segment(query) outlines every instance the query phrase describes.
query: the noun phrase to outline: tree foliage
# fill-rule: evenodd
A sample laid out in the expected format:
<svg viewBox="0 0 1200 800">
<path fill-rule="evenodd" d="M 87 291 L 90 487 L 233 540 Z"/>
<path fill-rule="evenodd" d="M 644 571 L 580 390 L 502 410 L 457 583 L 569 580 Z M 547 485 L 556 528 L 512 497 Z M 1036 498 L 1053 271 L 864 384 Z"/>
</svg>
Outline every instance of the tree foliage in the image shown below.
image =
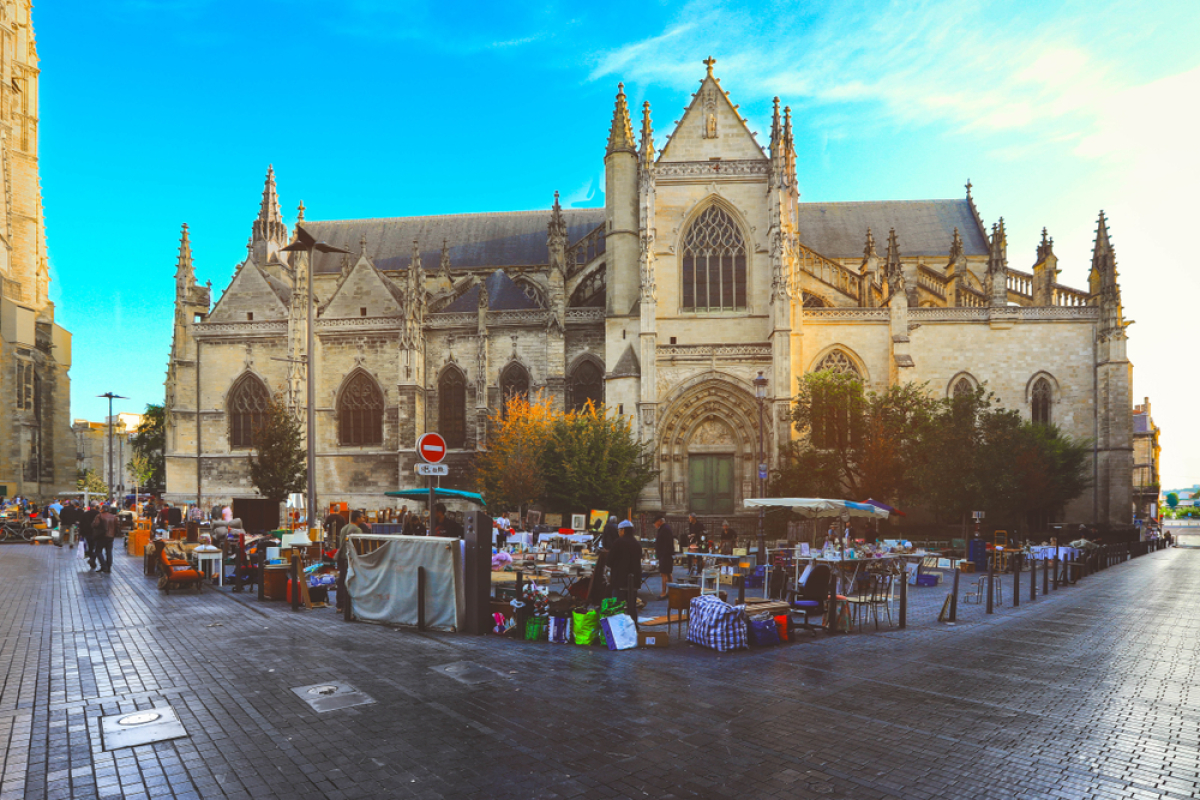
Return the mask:
<svg viewBox="0 0 1200 800">
<path fill-rule="evenodd" d="M 515 396 L 507 401 L 502 412 L 491 414 L 487 450 L 479 454 L 476 465 L 477 486 L 490 504 L 503 508 L 521 508 L 539 502 L 561 513 L 575 513 L 594 508 L 626 508 L 634 505 L 640 491 L 654 478 L 648 448 L 637 437 L 628 418 L 588 405 L 584 410 L 565 412 L 552 408 L 552 400 L 539 392 L 530 398 Z"/>
<path fill-rule="evenodd" d="M 792 412 L 796 430 L 809 435 L 782 448 L 781 467 L 773 477 L 770 490 L 778 496 L 823 496 L 859 500 L 871 498 L 898 505 L 917 504 L 944 521 L 964 519 L 968 511 L 983 510 L 997 524 L 1027 528 L 1052 518 L 1090 485 L 1086 473 L 1090 444 L 1064 435 L 1055 425 L 1035 425 L 1022 419 L 1017 411 L 1000 408 L 993 395 L 982 389 L 944 399 L 931 398 L 924 384 L 895 385 L 881 392 L 866 391 L 857 376 L 821 371 L 803 376 Z"/>
<path fill-rule="evenodd" d="M 165 413 L 164 406 L 160 404 L 147 404 L 142 419 L 130 441 L 136 457 L 143 457 L 149 466 L 149 473 L 144 478 L 144 485 L 150 488 L 161 490 L 165 488 Z"/>
<path fill-rule="evenodd" d="M 93 469 L 88 469 L 77 474 L 77 488 L 81 491 L 86 491 L 93 494 L 100 495 L 108 495 L 108 488 L 107 484 L 99 474 Z"/>
<path fill-rule="evenodd" d="M 254 447 L 248 456 L 251 481 L 260 493 L 266 498 L 277 503 L 284 501 L 290 493 L 306 491 L 307 474 L 306 453 L 299 423 L 289 411 L 278 395 L 270 399 L 261 424 L 253 430 Z"/>
<path fill-rule="evenodd" d="M 154 475 L 154 467 L 150 459 L 143 455 L 139 454 L 135 454 L 128 463 L 128 469 L 135 479 L 137 487 L 148 487 Z"/>
<path fill-rule="evenodd" d="M 531 397 L 515 395 L 507 399 L 502 409 L 492 412 L 489 417 L 487 449 L 480 453 L 476 461 L 476 477 L 479 490 L 493 508 L 522 508 L 542 498 L 546 485 L 542 464 L 543 452 L 550 437 L 554 414 L 549 399 L 539 392 Z"/>
<path fill-rule="evenodd" d="M 1166 496 L 1167 505 L 1172 509 L 1176 509 L 1179 504 L 1179 495 L 1175 492 L 1169 492 Z"/>
<path fill-rule="evenodd" d="M 565 513 L 591 509 L 625 509 L 633 507 L 641 490 L 652 481 L 655 474 L 648 445 L 640 440 L 633 430 L 631 418 L 594 407 L 590 401 L 583 410 L 554 414 L 549 438 L 542 455 L 542 469 L 546 479 L 545 501 L 549 507 Z"/>
</svg>

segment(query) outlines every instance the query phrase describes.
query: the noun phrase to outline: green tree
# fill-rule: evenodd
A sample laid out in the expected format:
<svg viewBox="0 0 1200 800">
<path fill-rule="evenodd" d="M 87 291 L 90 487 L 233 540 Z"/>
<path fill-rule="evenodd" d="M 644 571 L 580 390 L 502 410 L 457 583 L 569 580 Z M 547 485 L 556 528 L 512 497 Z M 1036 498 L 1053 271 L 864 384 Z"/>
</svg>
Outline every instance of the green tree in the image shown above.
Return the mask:
<svg viewBox="0 0 1200 800">
<path fill-rule="evenodd" d="M 98 495 L 108 495 L 108 487 L 106 483 L 95 470 L 88 469 L 77 473 L 77 488 L 81 491 L 86 491 Z"/>
<path fill-rule="evenodd" d="M 1175 492 L 1169 492 L 1166 497 L 1167 504 L 1172 510 L 1176 509 L 1179 503 L 1179 495 Z"/>
<path fill-rule="evenodd" d="M 164 406 L 160 404 L 147 404 L 142 419 L 130 441 L 136 458 L 140 456 L 147 462 L 149 470 L 145 477 L 139 479 L 148 488 L 160 490 L 165 489 L 165 413 Z"/>
<path fill-rule="evenodd" d="M 920 460 L 928 453 L 920 445 L 939 409 L 939 402 L 929 397 L 925 385 L 909 384 L 891 386 L 881 392 L 867 391 L 858 375 L 821 371 L 801 377 L 792 412 L 793 423 L 798 431 L 808 438 L 784 449 L 784 467 L 773 486 L 800 489 L 808 488 L 836 498 L 864 500 L 870 497 L 889 502 L 904 502 L 918 492 L 915 482 Z M 811 493 L 798 491 L 799 497 Z"/>
<path fill-rule="evenodd" d="M 249 455 L 249 470 L 252 483 L 264 497 L 276 503 L 282 503 L 290 493 L 306 491 L 307 478 L 306 453 L 299 423 L 277 395 L 269 401 L 261 423 L 253 431 L 254 448 Z"/>
<path fill-rule="evenodd" d="M 135 454 L 128 463 L 128 467 L 136 481 L 136 485 L 140 491 L 142 487 L 149 487 L 149 482 L 153 476 L 154 468 L 149 458 L 140 454 Z"/>
<path fill-rule="evenodd" d="M 635 435 L 630 418 L 596 408 L 589 402 L 585 408 L 575 412 L 554 414 L 541 459 L 543 474 L 553 478 L 546 481 L 545 498 L 548 506 L 567 513 L 599 509 L 625 509 L 634 506 L 640 492 L 655 476 L 650 448 Z"/>
</svg>

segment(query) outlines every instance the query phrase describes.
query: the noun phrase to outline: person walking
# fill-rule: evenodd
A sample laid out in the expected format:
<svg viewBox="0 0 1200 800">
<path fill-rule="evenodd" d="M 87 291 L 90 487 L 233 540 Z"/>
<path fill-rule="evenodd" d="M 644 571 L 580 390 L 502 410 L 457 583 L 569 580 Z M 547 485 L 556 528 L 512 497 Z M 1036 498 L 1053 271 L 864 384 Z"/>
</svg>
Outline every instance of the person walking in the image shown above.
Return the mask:
<svg viewBox="0 0 1200 800">
<path fill-rule="evenodd" d="M 112 506 L 105 506 L 97 518 L 94 524 L 96 539 L 94 546 L 100 566 L 99 571 L 104 574 L 111 574 L 114 541 L 118 533 L 118 520 Z"/>
<path fill-rule="evenodd" d="M 96 569 L 96 552 L 94 545 L 96 538 L 94 532 L 94 523 L 100 512 L 97 506 L 93 503 L 81 514 L 80 534 L 84 544 L 84 554 L 88 561 L 91 569 Z"/>
<path fill-rule="evenodd" d="M 655 517 L 653 524 L 657 532 L 655 539 L 655 549 L 658 571 L 661 581 L 661 592 L 657 599 L 662 600 L 667 599 L 668 585 L 672 578 L 674 561 L 675 537 L 673 530 L 663 514 L 659 513 Z"/>
<path fill-rule="evenodd" d="M 363 513 L 355 508 L 350 515 L 351 519 L 349 524 L 341 526 L 336 536 L 337 550 L 335 558 L 337 566 L 338 574 L 336 585 L 336 609 L 338 613 L 342 613 L 348 599 L 346 595 L 346 576 L 348 569 L 348 559 L 349 545 L 347 539 L 350 535 L 364 533 L 360 526 L 363 521 Z"/>
<path fill-rule="evenodd" d="M 614 548 L 620 536 L 620 531 L 618 525 L 620 521 L 616 513 L 610 513 L 600 537 L 600 547 L 611 552 Z"/>
</svg>

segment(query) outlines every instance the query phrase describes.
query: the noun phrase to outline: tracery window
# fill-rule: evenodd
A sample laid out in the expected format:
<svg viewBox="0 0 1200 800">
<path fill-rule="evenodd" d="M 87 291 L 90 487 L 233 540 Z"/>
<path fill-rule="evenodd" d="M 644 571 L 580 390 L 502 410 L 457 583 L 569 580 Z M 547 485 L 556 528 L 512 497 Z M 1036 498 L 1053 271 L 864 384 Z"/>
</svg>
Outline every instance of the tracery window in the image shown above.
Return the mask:
<svg viewBox="0 0 1200 800">
<path fill-rule="evenodd" d="M 232 448 L 253 448 L 255 430 L 263 423 L 270 401 L 269 391 L 261 379 L 251 374 L 247 374 L 238 380 L 228 397 L 227 406 L 230 428 L 230 444 Z"/>
<path fill-rule="evenodd" d="M 604 307 L 606 298 L 605 294 L 606 280 L 605 265 L 601 265 L 579 283 L 571 298 L 570 306 L 575 308 L 592 307 Z"/>
<path fill-rule="evenodd" d="M 684 238 L 682 260 L 682 307 L 687 310 L 708 311 L 740 310 L 746 307 L 746 276 L 747 250 L 740 227 L 729 213 L 720 206 L 712 205 L 693 221 Z"/>
<path fill-rule="evenodd" d="M 802 304 L 804 308 L 824 308 L 829 306 L 824 299 L 817 295 L 813 295 L 806 292 L 803 295 L 803 302 Z"/>
<path fill-rule="evenodd" d="M 813 371 L 829 371 L 837 373 L 849 373 L 861 377 L 861 374 L 858 368 L 851 358 L 843 351 L 839 349 L 835 349 L 826 355 L 816 366 Z"/>
<path fill-rule="evenodd" d="M 603 371 L 592 359 L 585 359 L 578 364 L 570 374 L 567 384 L 567 407 L 572 410 L 584 410 L 589 400 L 598 411 L 604 400 L 604 378 Z"/>
<path fill-rule="evenodd" d="M 975 391 L 974 386 L 968 377 L 961 377 L 954 385 L 952 391 L 952 396 L 956 398 L 964 396 L 970 396 Z"/>
<path fill-rule="evenodd" d="M 384 397 L 377 383 L 366 372 L 358 371 L 349 381 L 340 394 L 337 406 L 337 413 L 339 428 L 339 443 L 344 446 L 362 446 L 383 444 L 383 421 Z"/>
<path fill-rule="evenodd" d="M 529 394 L 530 382 L 528 371 L 519 363 L 513 361 L 502 372 L 500 381 L 501 401 L 503 403 L 502 414 L 506 414 L 508 401 L 516 396 L 527 398 Z"/>
<path fill-rule="evenodd" d="M 1036 424 L 1047 425 L 1051 424 L 1052 388 L 1050 383 L 1044 376 L 1035 382 L 1031 394 L 1031 411 L 1032 421 Z"/>
<path fill-rule="evenodd" d="M 466 380 L 461 370 L 451 366 L 444 372 L 439 381 L 438 392 L 439 416 L 439 431 L 445 439 L 449 448 L 464 448 L 466 439 Z"/>
<path fill-rule="evenodd" d="M 16 363 L 15 398 L 15 406 L 17 410 L 32 410 L 34 401 L 34 382 L 35 368 L 33 363 L 17 359 Z"/>
</svg>

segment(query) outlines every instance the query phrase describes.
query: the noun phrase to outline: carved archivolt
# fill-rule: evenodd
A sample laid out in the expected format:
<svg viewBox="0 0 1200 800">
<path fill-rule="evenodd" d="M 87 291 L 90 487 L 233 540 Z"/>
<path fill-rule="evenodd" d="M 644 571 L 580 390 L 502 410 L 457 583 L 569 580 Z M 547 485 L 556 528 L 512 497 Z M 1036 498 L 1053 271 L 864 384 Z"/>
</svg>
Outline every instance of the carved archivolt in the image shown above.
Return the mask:
<svg viewBox="0 0 1200 800">
<path fill-rule="evenodd" d="M 687 383 L 669 400 L 661 405 L 657 452 L 662 481 L 685 480 L 686 456 L 690 445 L 728 445 L 742 458 L 752 459 L 757 449 L 758 433 L 758 416 L 757 401 L 741 381 L 721 373 L 710 372 Z M 764 447 L 769 454 L 774 448 L 772 431 L 767 429 Z"/>
</svg>

